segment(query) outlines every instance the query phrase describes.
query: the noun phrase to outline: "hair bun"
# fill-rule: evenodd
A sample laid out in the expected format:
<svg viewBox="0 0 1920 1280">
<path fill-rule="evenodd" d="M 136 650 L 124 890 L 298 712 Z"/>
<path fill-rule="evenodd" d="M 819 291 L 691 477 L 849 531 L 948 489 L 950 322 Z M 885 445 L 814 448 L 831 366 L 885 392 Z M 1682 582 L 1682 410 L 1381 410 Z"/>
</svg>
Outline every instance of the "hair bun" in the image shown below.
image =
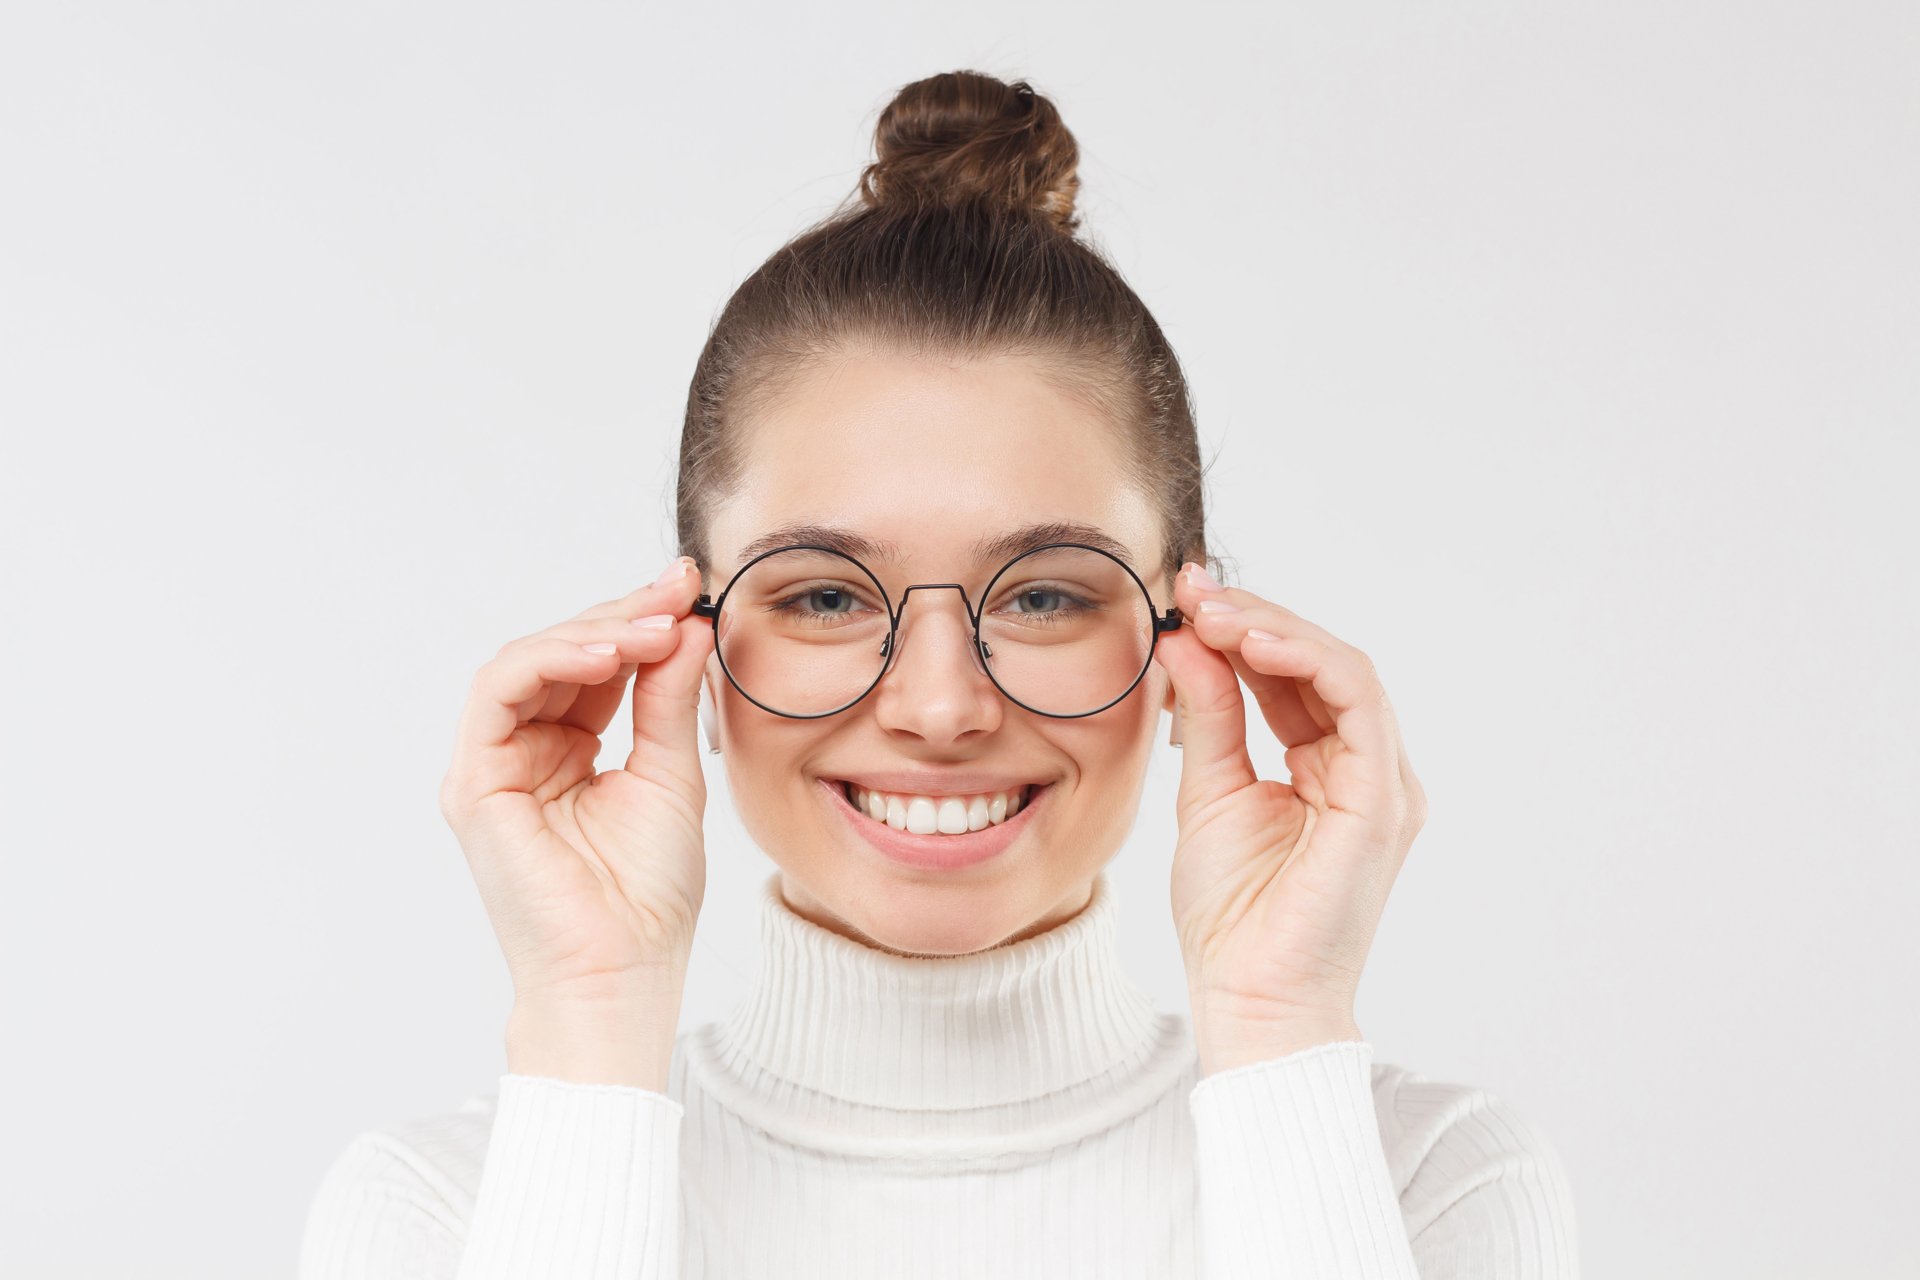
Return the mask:
<svg viewBox="0 0 1920 1280">
<path fill-rule="evenodd" d="M 1059 230 L 1070 235 L 1076 231 L 1077 144 L 1053 103 L 1022 80 L 1009 84 L 989 75 L 965 70 L 934 75 L 902 87 L 880 115 L 875 132 L 876 161 L 862 171 L 858 193 L 869 207 L 922 209 L 976 200 L 1043 215 Z"/>
</svg>

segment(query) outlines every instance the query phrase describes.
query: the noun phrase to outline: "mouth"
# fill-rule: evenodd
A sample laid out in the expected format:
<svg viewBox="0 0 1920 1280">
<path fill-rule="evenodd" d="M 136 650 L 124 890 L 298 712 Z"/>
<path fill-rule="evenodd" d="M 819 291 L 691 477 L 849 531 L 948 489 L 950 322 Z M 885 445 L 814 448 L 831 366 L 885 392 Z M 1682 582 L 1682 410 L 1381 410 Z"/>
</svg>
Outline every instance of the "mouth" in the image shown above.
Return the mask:
<svg viewBox="0 0 1920 1280">
<path fill-rule="evenodd" d="M 969 830 L 918 832 L 872 816 L 872 811 L 856 801 L 856 795 L 869 806 L 874 802 L 861 789 L 843 779 L 817 778 L 818 783 L 832 807 L 862 840 L 890 861 L 923 870 L 955 870 L 984 862 L 1005 853 L 1034 821 L 1034 815 L 1044 810 L 1054 783 L 1026 783 L 1012 795 L 1000 794 L 1005 803 L 1003 820 L 994 821 L 994 794 L 950 798 L 964 803 L 969 819 Z M 882 812 L 904 820 L 905 797 L 889 798 Z M 936 809 L 945 809 L 948 827 L 958 827 L 955 804 L 941 803 Z M 981 811 L 975 800 L 985 803 L 987 825 L 974 827 L 972 821 Z M 913 807 L 919 810 L 913 825 L 928 826 L 925 806 L 916 803 Z"/>
</svg>

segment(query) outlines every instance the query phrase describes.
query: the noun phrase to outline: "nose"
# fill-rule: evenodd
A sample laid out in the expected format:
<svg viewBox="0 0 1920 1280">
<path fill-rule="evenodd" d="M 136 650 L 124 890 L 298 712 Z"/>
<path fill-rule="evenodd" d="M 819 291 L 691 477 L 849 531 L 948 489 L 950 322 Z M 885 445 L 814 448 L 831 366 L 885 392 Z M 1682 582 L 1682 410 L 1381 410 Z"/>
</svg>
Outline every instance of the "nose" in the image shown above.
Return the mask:
<svg viewBox="0 0 1920 1280">
<path fill-rule="evenodd" d="M 963 590 L 951 583 L 930 587 L 909 587 L 902 600 L 900 622 L 879 683 L 874 691 L 876 719 L 888 730 L 912 734 L 933 743 L 946 743 L 996 727 L 1004 713 L 1004 699 L 988 674 L 973 640 L 973 631 Z M 913 661 L 904 660 L 912 636 Z"/>
</svg>

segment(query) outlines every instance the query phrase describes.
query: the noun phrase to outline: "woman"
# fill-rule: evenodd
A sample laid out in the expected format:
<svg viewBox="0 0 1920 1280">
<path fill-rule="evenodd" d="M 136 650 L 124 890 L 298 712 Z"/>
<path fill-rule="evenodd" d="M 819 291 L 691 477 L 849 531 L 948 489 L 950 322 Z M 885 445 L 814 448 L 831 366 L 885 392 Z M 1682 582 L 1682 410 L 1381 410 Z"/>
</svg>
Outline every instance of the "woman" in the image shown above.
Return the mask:
<svg viewBox="0 0 1920 1280">
<path fill-rule="evenodd" d="M 960 71 L 907 85 L 882 115 L 857 202 L 783 248 L 737 290 L 699 358 L 681 444 L 677 558 L 655 582 L 506 646 L 475 677 L 441 796 L 508 958 L 516 990 L 498 1099 L 353 1142 L 330 1170 L 307 1223 L 305 1277 L 1056 1276 L 1567 1277 L 1577 1272 L 1568 1184 L 1550 1146 L 1496 1097 L 1374 1062 L 1353 1016 L 1356 987 L 1385 899 L 1427 807 L 1378 676 L 1365 654 L 1277 604 L 1208 576 L 1199 449 L 1180 367 L 1149 312 L 1103 257 L 1075 236 L 1076 147 L 1053 106 L 1027 86 Z M 779 867 L 763 884 L 758 985 L 728 1020 L 675 1034 L 706 874 L 696 708 L 750 833 Z M 1163 708 L 1183 750 L 1170 890 L 1192 1008 L 1161 1016 L 1122 970 L 1105 866 L 1130 831 Z M 1292 784 L 1257 778 L 1247 752 L 1242 681 L 1285 750 Z M 595 753 L 631 682 L 634 746 L 623 768 L 595 774 Z"/>
</svg>

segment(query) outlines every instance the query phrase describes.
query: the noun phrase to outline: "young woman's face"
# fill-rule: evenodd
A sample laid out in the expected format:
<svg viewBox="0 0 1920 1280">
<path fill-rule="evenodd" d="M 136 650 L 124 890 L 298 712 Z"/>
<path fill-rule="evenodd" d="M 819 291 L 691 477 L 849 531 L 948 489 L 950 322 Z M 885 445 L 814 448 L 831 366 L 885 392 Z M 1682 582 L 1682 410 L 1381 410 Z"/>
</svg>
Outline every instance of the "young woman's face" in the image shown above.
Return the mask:
<svg viewBox="0 0 1920 1280">
<path fill-rule="evenodd" d="M 1050 929 L 1085 907 L 1094 877 L 1118 849 L 1135 820 L 1146 766 L 1172 687 L 1156 663 L 1115 706 L 1076 719 L 1041 715 L 1012 703 L 974 663 L 966 607 L 958 591 L 926 589 L 907 596 L 895 662 L 879 684 L 845 711 L 808 720 L 777 716 L 743 697 L 711 656 L 705 680 L 716 703 L 727 778 L 744 826 L 780 868 L 784 898 L 801 916 L 868 945 L 913 954 L 959 955 Z M 1147 499 L 1122 478 L 1123 437 L 1099 412 L 1052 386 L 1027 358 L 1003 357 L 952 364 L 936 359 L 877 353 L 844 355 L 802 377 L 746 429 L 748 463 L 742 491 L 715 513 L 707 585 L 715 597 L 741 567 L 748 542 L 795 523 L 834 526 L 899 548 L 897 561 L 861 558 L 899 609 L 906 584 L 959 582 L 976 608 L 989 578 L 1007 562 L 970 564 L 969 546 L 984 535 L 1052 521 L 1090 525 L 1121 543 L 1159 613 L 1172 606 L 1171 585 L 1161 572 L 1161 532 Z M 1047 785 L 1007 849 L 962 869 L 931 870 L 891 860 L 849 824 L 874 820 L 851 812 L 836 790 L 849 777 L 917 769 L 962 771 Z"/>
</svg>

